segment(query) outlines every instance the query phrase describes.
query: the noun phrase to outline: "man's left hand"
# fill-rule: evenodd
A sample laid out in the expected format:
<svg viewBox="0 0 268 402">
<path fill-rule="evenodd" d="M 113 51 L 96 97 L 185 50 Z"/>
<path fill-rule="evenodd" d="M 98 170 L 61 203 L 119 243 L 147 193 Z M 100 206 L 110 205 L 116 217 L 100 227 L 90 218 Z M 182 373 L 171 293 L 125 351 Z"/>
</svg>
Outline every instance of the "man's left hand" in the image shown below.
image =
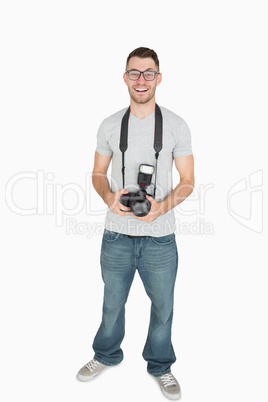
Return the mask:
<svg viewBox="0 0 268 402">
<path fill-rule="evenodd" d="M 138 217 L 134 215 L 136 219 L 149 223 L 150 223 L 160 216 L 163 212 L 162 211 L 162 206 L 161 202 L 156 202 L 154 198 L 148 195 L 146 197 L 149 201 L 151 204 L 151 209 L 149 213 L 146 216 L 142 217 Z"/>
</svg>

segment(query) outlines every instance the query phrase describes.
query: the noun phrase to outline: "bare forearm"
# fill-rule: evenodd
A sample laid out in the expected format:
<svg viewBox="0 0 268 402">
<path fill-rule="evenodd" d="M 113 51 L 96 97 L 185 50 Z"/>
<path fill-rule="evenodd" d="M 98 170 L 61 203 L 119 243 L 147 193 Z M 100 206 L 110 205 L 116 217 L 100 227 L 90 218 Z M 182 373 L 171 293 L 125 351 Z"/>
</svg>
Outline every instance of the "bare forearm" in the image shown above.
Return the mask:
<svg viewBox="0 0 268 402">
<path fill-rule="evenodd" d="M 170 194 L 161 202 L 161 206 L 162 214 L 166 213 L 167 212 L 171 209 L 175 207 L 185 200 L 192 192 L 194 188 L 194 180 L 184 179 L 183 178 L 180 182 Z"/>
<path fill-rule="evenodd" d="M 93 172 L 92 181 L 95 189 L 97 193 L 101 196 L 103 200 L 111 210 L 113 212 L 122 216 L 126 216 L 131 215 L 130 208 L 125 206 L 121 205 L 120 200 L 121 195 L 128 192 L 123 189 L 119 190 L 114 193 L 112 192 L 110 187 L 109 182 L 105 173 Z"/>
<path fill-rule="evenodd" d="M 110 200 L 113 194 L 111 190 L 109 182 L 107 178 L 107 175 L 103 173 L 93 172 L 92 178 L 92 182 L 94 187 L 96 191 L 101 197 L 105 203 L 109 206 L 109 198 Z"/>
</svg>

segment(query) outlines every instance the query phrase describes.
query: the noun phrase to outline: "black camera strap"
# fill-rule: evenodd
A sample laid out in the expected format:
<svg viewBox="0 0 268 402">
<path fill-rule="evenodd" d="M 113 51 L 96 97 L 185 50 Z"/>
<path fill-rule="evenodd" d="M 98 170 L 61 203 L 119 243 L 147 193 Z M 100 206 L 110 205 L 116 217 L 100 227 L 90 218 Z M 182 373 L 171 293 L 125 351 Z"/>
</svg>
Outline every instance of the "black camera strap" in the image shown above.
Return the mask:
<svg viewBox="0 0 268 402">
<path fill-rule="evenodd" d="M 163 126 L 163 120 L 161 110 L 159 106 L 155 103 L 155 122 L 154 145 L 156 163 L 155 172 L 154 197 L 155 197 L 156 187 L 157 165 L 159 154 L 162 148 Z M 125 186 L 125 163 L 124 154 L 128 147 L 128 129 L 130 112 L 130 108 L 129 106 L 122 119 L 121 126 L 120 140 L 120 144 L 119 148 L 122 153 L 122 175 L 123 189 Z"/>
</svg>

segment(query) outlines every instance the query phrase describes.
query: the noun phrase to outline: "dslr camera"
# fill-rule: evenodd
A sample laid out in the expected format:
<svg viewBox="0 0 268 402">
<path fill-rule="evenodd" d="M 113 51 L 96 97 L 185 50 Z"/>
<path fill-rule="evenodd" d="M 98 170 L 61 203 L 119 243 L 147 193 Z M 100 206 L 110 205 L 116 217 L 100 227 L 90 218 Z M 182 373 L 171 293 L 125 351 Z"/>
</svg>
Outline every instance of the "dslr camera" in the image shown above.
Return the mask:
<svg viewBox="0 0 268 402">
<path fill-rule="evenodd" d="M 120 203 L 125 206 L 130 208 L 132 213 L 136 216 L 140 217 L 144 217 L 149 213 L 151 208 L 151 204 L 146 197 L 147 193 L 146 191 L 147 187 L 151 184 L 152 176 L 154 172 L 154 166 L 145 164 L 140 164 L 137 182 L 140 188 L 137 192 L 130 192 L 126 194 L 122 194 L 120 198 Z M 121 211 L 126 212 L 122 208 Z"/>
</svg>

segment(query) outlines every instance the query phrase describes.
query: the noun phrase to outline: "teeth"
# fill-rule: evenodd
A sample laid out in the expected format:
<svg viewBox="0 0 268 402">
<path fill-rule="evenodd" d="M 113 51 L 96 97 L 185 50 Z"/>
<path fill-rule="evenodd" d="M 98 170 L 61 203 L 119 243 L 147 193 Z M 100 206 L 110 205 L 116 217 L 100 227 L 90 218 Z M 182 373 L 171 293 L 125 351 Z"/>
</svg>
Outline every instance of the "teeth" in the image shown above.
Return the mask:
<svg viewBox="0 0 268 402">
<path fill-rule="evenodd" d="M 136 88 L 135 90 L 141 92 L 147 91 L 147 89 Z"/>
</svg>

